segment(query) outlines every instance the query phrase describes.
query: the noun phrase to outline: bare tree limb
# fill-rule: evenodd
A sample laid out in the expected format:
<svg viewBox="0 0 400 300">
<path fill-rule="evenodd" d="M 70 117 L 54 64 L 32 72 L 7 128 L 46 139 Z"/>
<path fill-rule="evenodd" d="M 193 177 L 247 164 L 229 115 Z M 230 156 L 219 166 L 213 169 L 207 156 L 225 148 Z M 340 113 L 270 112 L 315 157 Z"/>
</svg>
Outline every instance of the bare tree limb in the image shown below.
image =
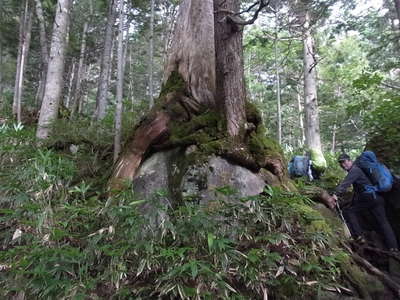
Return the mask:
<svg viewBox="0 0 400 300">
<path fill-rule="evenodd" d="M 390 84 L 386 82 L 381 82 L 381 85 L 385 87 L 391 88 L 396 90 L 400 90 L 400 87 L 399 86 L 395 86 Z"/>
<path fill-rule="evenodd" d="M 387 275 L 375 267 L 369 262 L 351 250 L 348 246 L 343 243 L 342 244 L 351 255 L 351 256 L 354 260 L 356 262 L 364 268 L 370 273 L 376 276 L 383 282 L 393 291 L 396 296 L 396 297 L 400 297 L 400 285 L 398 284 Z"/>
<path fill-rule="evenodd" d="M 262 0 L 258 2 L 259 4 L 259 6 L 257 10 L 252 17 L 253 18 L 247 21 L 241 20 L 240 19 L 235 17 L 235 15 L 233 16 L 227 16 L 227 21 L 229 21 L 238 25 L 249 25 L 254 23 L 258 17 L 258 16 L 260 12 L 263 8 L 268 6 L 270 1 L 265 2 L 265 0 Z M 255 6 L 255 4 L 251 7 L 251 8 Z"/>
</svg>

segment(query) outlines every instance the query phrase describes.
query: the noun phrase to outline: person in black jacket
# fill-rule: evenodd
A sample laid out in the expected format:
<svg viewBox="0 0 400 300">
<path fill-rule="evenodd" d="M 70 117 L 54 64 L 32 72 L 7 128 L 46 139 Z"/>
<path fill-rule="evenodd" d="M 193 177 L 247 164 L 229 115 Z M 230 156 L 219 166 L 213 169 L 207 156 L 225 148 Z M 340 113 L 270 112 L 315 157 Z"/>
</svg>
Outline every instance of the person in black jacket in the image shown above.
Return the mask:
<svg viewBox="0 0 400 300">
<path fill-rule="evenodd" d="M 338 185 L 332 198 L 337 202 L 337 195 L 340 196 L 353 184 L 353 197 L 351 206 L 343 210 L 343 214 L 352 235 L 354 239 L 361 242 L 365 241 L 363 237 L 363 232 L 358 219 L 358 216 L 362 211 L 369 210 L 375 218 L 384 237 L 386 245 L 390 250 L 397 251 L 398 249 L 398 245 L 396 237 L 390 224 L 388 221 L 386 216 L 383 197 L 377 193 L 366 192 L 364 188 L 367 185 L 373 185 L 367 176 L 358 166 L 354 164 L 350 157 L 346 154 L 341 154 L 338 159 L 338 161 L 341 167 L 348 172 L 347 175 L 342 182 Z"/>
</svg>

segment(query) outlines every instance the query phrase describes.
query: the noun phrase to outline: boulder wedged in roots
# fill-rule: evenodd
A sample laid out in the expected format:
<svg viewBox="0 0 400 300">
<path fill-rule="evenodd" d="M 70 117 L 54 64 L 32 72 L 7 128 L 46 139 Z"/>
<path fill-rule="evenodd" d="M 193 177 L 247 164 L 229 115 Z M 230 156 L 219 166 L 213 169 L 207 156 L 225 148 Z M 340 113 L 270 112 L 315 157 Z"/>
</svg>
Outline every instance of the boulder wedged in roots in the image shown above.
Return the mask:
<svg viewBox="0 0 400 300">
<path fill-rule="evenodd" d="M 248 169 L 233 163 L 222 157 L 213 155 L 203 155 L 195 145 L 187 148 L 177 148 L 165 151 L 157 152 L 144 161 L 133 180 L 133 189 L 138 199 L 146 201 L 141 208 L 143 214 L 150 217 L 152 225 L 156 225 L 166 217 L 165 211 L 169 208 L 175 208 L 188 203 L 199 205 L 205 207 L 211 207 L 220 200 L 229 201 L 241 201 L 244 197 L 257 195 L 262 192 L 266 184 L 260 172 L 253 172 Z"/>
</svg>

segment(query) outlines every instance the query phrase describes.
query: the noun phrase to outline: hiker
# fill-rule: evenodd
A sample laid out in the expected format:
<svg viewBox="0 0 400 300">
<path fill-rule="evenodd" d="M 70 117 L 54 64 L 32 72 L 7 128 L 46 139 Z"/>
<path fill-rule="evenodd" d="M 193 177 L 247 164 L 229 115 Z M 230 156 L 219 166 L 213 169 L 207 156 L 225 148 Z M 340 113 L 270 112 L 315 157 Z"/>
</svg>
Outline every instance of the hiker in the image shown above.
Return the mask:
<svg viewBox="0 0 400 300">
<path fill-rule="evenodd" d="M 347 154 L 341 154 L 338 159 L 338 162 L 343 169 L 348 172 L 347 176 L 345 178 L 337 187 L 331 200 L 332 204 L 337 202 L 337 195 L 340 196 L 353 184 L 353 198 L 350 207 L 343 209 L 343 214 L 352 235 L 355 240 L 361 242 L 365 242 L 363 236 L 363 232 L 358 219 L 360 212 L 368 210 L 370 211 L 376 220 L 383 235 L 388 249 L 392 251 L 398 251 L 398 244 L 392 228 L 388 221 L 386 216 L 383 197 L 377 192 L 369 191 L 367 187 L 373 186 L 371 181 L 361 168 L 356 165 Z"/>
<path fill-rule="evenodd" d="M 306 176 L 311 182 L 315 179 L 319 179 L 320 177 L 320 172 L 316 172 L 318 171 L 313 167 L 313 163 L 309 156 L 307 155 L 303 156 L 297 155 L 290 160 L 288 167 L 289 175 L 293 178 Z"/>
</svg>

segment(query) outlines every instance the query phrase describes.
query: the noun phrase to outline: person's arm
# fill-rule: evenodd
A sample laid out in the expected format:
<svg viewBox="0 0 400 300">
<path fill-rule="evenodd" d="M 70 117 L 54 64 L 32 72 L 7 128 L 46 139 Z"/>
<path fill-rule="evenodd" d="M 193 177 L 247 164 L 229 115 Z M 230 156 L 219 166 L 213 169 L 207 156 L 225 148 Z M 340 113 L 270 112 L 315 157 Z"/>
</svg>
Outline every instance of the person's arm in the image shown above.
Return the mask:
<svg viewBox="0 0 400 300">
<path fill-rule="evenodd" d="M 360 174 L 359 173 L 360 170 L 357 168 L 352 168 L 344 179 L 335 190 L 335 195 L 341 195 L 346 192 L 347 189 L 356 181 Z"/>
</svg>

